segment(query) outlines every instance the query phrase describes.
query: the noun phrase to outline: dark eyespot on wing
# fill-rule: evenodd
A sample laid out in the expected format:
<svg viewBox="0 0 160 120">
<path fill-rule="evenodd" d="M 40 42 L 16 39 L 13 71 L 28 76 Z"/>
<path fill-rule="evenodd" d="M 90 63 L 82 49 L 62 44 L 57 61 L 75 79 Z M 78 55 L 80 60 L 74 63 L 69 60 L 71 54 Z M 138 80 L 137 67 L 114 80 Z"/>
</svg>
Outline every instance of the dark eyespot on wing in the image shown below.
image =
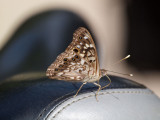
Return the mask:
<svg viewBox="0 0 160 120">
<path fill-rule="evenodd" d="M 67 61 L 69 59 L 65 58 L 64 57 L 64 61 Z"/>
<path fill-rule="evenodd" d="M 73 51 L 77 53 L 78 51 L 78 49 L 73 49 Z"/>
<path fill-rule="evenodd" d="M 75 55 L 75 58 L 79 58 L 79 56 L 77 55 Z"/>
<path fill-rule="evenodd" d="M 82 38 L 80 35 L 79 39 L 81 40 Z"/>
<path fill-rule="evenodd" d="M 75 58 L 72 58 L 73 61 L 75 61 Z"/>
<path fill-rule="evenodd" d="M 59 65 L 60 68 L 64 67 L 62 66 L 64 65 Z"/>
</svg>

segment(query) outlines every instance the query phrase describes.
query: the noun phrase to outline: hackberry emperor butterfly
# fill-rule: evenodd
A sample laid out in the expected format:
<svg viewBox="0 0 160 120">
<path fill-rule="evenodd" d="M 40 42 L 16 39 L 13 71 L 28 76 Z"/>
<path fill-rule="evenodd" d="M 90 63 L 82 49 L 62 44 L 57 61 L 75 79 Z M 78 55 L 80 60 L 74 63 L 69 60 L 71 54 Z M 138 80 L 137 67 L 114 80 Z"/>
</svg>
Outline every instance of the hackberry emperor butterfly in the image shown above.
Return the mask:
<svg viewBox="0 0 160 120">
<path fill-rule="evenodd" d="M 101 69 L 100 70 L 99 63 L 97 53 L 97 51 L 93 40 L 90 34 L 86 28 L 80 27 L 74 32 L 73 36 L 73 40 L 64 52 L 60 54 L 57 58 L 48 68 L 46 72 L 46 76 L 47 76 L 51 79 L 55 79 L 69 81 L 79 82 L 83 82 L 83 83 L 77 92 L 75 96 L 76 96 L 82 87 L 84 85 L 88 82 L 90 82 L 99 87 L 99 88 L 96 94 L 96 99 L 98 94 L 98 93 L 101 89 L 106 87 L 110 85 L 111 81 L 109 77 L 107 75 L 107 70 Z M 100 78 L 104 76 L 107 76 L 110 82 L 110 83 L 103 87 L 101 87 L 101 85 L 99 83 Z"/>
</svg>

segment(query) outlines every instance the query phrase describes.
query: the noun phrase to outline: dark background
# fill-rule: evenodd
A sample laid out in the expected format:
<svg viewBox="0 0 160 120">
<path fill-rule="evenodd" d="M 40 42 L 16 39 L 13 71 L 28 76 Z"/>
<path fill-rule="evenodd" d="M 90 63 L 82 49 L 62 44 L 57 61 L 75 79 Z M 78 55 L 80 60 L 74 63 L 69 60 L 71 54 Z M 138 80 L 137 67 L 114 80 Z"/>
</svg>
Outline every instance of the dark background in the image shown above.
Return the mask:
<svg viewBox="0 0 160 120">
<path fill-rule="evenodd" d="M 141 72 L 146 71 L 159 71 L 160 69 L 160 22 L 160 14 L 159 5 L 157 1 L 143 0 L 132 0 L 127 3 L 127 10 L 126 8 L 128 23 L 128 33 L 127 48 L 126 53 L 130 53 L 132 56 L 128 61 L 130 65 L 135 68 Z"/>
</svg>

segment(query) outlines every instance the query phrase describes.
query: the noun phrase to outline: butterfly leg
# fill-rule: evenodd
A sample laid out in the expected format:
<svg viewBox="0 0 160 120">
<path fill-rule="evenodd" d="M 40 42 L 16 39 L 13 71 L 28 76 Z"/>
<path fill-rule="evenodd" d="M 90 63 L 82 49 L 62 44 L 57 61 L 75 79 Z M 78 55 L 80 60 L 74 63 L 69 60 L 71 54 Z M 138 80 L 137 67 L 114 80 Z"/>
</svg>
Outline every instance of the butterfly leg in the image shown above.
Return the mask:
<svg viewBox="0 0 160 120">
<path fill-rule="evenodd" d="M 98 102 L 98 97 L 97 99 L 98 93 L 101 89 L 101 85 L 100 84 L 95 82 L 94 85 L 98 86 L 99 87 L 96 94 L 96 99 Z"/>
<path fill-rule="evenodd" d="M 75 97 L 76 97 L 81 89 L 87 82 L 84 82 L 80 87 L 74 96 Z"/>
<path fill-rule="evenodd" d="M 108 75 L 104 75 L 108 78 L 109 82 L 109 83 L 101 88 L 102 89 L 106 88 L 106 87 L 110 86 L 111 82 L 111 80 Z"/>
</svg>

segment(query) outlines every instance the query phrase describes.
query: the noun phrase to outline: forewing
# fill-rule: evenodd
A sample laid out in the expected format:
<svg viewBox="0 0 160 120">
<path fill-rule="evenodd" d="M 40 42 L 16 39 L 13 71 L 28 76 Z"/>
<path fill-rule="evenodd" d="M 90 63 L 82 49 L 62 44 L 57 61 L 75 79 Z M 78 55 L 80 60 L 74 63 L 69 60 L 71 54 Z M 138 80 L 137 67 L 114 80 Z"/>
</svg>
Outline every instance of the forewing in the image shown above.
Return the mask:
<svg viewBox="0 0 160 120">
<path fill-rule="evenodd" d="M 73 40 L 64 52 L 59 55 L 55 61 L 51 64 L 47 70 L 47 71 L 46 75 L 50 77 L 48 78 L 55 79 L 72 81 L 86 81 L 87 79 L 91 79 L 95 77 L 99 77 L 99 65 L 96 48 L 93 40 L 89 32 L 85 28 L 81 27 L 74 32 L 73 36 Z"/>
</svg>

